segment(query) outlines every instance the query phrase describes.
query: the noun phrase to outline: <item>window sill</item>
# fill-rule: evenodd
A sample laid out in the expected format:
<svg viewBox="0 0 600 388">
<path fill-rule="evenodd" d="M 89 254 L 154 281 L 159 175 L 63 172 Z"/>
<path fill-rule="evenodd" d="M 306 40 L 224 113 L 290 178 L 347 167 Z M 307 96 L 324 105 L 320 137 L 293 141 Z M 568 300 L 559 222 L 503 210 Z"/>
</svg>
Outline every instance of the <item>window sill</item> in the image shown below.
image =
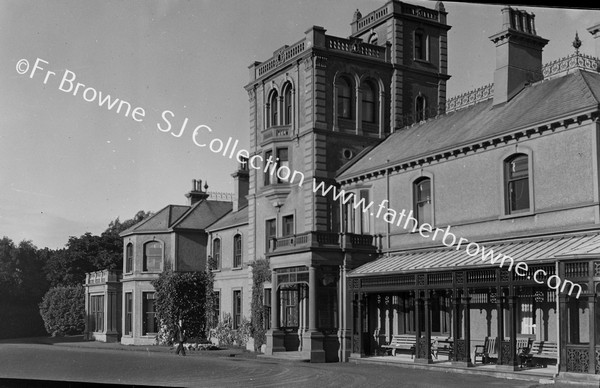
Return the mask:
<svg viewBox="0 0 600 388">
<path fill-rule="evenodd" d="M 421 59 L 413 58 L 413 61 L 419 63 L 430 65 L 432 65 L 432 64 L 429 60 L 423 59 Z"/>
<path fill-rule="evenodd" d="M 212 274 L 213 273 L 217 273 L 222 271 L 221 270 L 220 267 L 219 269 L 211 269 Z"/>
<path fill-rule="evenodd" d="M 524 212 L 519 212 L 508 214 L 501 215 L 498 219 L 501 220 L 513 219 L 527 217 L 536 215 L 534 211 L 522 211 Z"/>
<path fill-rule="evenodd" d="M 232 271 L 236 271 L 241 270 L 244 268 L 240 266 L 241 267 L 237 267 L 231 268 Z"/>
</svg>

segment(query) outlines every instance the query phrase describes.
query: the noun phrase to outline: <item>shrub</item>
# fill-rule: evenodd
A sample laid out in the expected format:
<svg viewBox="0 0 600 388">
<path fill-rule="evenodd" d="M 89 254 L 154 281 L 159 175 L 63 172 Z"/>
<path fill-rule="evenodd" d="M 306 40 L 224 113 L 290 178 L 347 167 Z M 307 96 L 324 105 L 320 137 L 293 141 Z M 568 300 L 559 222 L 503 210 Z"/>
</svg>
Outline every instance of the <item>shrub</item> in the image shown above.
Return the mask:
<svg viewBox="0 0 600 388">
<path fill-rule="evenodd" d="M 237 329 L 233 329 L 232 319 L 230 314 L 225 313 L 222 320 L 220 320 L 213 332 L 214 336 L 218 339 L 219 345 L 224 346 L 234 345 L 235 344 L 239 346 L 245 346 L 248 340 L 252 335 L 252 324 L 244 317 L 242 317 L 240 325 Z"/>
<path fill-rule="evenodd" d="M 39 310 L 43 320 L 46 331 L 54 337 L 67 335 L 80 334 L 85 330 L 85 294 L 82 286 L 71 286 L 69 287 L 59 287 L 51 288 L 44 296 L 39 306 Z"/>
<path fill-rule="evenodd" d="M 164 271 L 152 284 L 156 291 L 156 317 L 161 326 L 160 332 L 157 341 L 161 344 L 169 344 L 177 322 L 180 318 L 184 321 L 183 325 L 188 338 L 199 337 L 205 337 L 208 328 L 207 317 L 212 316 L 213 302 L 213 287 L 212 274 L 205 272 L 180 272 Z"/>
</svg>

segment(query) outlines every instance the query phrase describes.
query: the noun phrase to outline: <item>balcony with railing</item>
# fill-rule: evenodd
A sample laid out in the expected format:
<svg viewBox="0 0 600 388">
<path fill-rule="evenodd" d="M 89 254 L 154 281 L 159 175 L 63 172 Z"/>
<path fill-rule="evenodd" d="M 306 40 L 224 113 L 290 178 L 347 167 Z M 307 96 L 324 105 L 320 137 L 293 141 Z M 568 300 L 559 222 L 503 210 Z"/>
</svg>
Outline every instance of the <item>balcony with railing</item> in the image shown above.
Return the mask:
<svg viewBox="0 0 600 388">
<path fill-rule="evenodd" d="M 290 125 L 281 125 L 279 126 L 272 126 L 262 131 L 262 141 L 265 142 L 273 140 L 290 140 L 291 129 Z"/>
<path fill-rule="evenodd" d="M 310 231 L 309 232 L 271 239 L 269 244 L 268 255 L 274 255 L 325 248 L 332 249 L 372 250 L 376 250 L 376 242 L 374 236 L 349 233 L 339 233 Z"/>
</svg>

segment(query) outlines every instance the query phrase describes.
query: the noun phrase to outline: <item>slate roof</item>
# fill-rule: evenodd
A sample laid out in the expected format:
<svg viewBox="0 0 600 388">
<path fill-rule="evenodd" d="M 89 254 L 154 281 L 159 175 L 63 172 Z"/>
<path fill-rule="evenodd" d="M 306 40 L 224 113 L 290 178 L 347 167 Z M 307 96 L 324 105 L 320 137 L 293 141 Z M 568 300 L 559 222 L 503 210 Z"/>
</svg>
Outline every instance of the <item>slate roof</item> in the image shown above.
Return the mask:
<svg viewBox="0 0 600 388">
<path fill-rule="evenodd" d="M 248 224 L 248 205 L 235 212 L 231 212 L 210 226 L 207 230 L 213 231 L 220 230 L 240 225 Z"/>
<path fill-rule="evenodd" d="M 120 236 L 124 236 L 137 233 L 152 232 L 168 232 L 185 229 L 204 230 L 221 218 L 232 210 L 232 202 L 208 200 L 203 200 L 191 206 L 173 205 L 169 205 L 159 211 L 148 219 L 144 220 L 121 233 Z"/>
<path fill-rule="evenodd" d="M 339 173 L 337 179 L 343 181 L 387 166 L 431 156 L 519 130 L 533 127 L 571 116 L 590 109 L 598 109 L 600 102 L 600 74 L 587 71 L 577 70 L 570 74 L 542 81 L 526 87 L 507 103 L 493 106 L 493 98 L 463 109 L 458 110 L 410 127 L 398 131 L 392 134 L 357 161 Z"/>
</svg>

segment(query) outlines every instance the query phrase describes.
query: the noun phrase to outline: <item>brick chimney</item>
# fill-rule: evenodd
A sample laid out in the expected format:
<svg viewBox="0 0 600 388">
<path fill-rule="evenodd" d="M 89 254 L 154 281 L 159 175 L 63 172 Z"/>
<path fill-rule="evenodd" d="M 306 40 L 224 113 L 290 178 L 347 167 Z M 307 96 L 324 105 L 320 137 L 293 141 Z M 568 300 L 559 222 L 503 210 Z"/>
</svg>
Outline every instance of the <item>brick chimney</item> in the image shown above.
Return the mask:
<svg viewBox="0 0 600 388">
<path fill-rule="evenodd" d="M 496 69 L 494 73 L 494 105 L 505 103 L 522 90 L 525 85 L 542 79 L 542 50 L 549 41 L 537 35 L 535 28 L 535 14 L 507 7 L 502 9 L 503 19 L 502 31 L 490 37 L 491 41 L 496 44 Z"/>
<path fill-rule="evenodd" d="M 192 182 L 193 183 L 191 191 L 185 195 L 189 200 L 189 205 L 191 206 L 203 200 L 207 199 L 210 195 L 205 191 L 208 189 L 208 185 L 205 182 L 204 191 L 202 189 L 202 180 L 193 179 Z"/>
<path fill-rule="evenodd" d="M 594 26 L 587 28 L 587 31 L 593 36 L 595 44 L 595 56 L 600 58 L 600 23 L 596 23 Z"/>
<path fill-rule="evenodd" d="M 249 191 L 249 173 L 248 158 L 242 158 L 243 162 L 239 163 L 238 170 L 231 175 L 234 179 L 234 189 L 233 208 L 234 213 L 248 204 L 246 196 L 248 195 Z"/>
</svg>

